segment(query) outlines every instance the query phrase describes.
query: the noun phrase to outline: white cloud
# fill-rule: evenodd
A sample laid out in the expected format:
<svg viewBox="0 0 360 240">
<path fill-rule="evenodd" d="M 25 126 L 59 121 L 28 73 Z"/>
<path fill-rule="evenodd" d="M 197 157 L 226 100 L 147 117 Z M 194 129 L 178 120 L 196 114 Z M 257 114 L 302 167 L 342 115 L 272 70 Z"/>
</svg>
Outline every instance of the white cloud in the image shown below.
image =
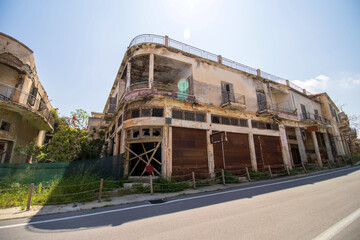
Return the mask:
<svg viewBox="0 0 360 240">
<path fill-rule="evenodd" d="M 295 84 L 305 89 L 310 92 L 315 93 L 325 92 L 326 91 L 328 87 L 328 83 L 330 79 L 328 76 L 322 75 L 317 76 L 317 77 L 306 80 L 300 81 L 302 80 L 297 80 L 291 81 Z"/>
<path fill-rule="evenodd" d="M 187 29 L 184 29 L 184 38 L 187 40 L 190 38 L 191 32 L 189 28 L 185 28 Z"/>
<path fill-rule="evenodd" d="M 355 86 L 360 85 L 360 73 L 352 74 L 350 74 L 346 73 L 348 74 L 343 74 L 343 75 L 340 80 L 338 84 L 341 87 L 349 89 L 350 88 L 357 87 Z"/>
</svg>

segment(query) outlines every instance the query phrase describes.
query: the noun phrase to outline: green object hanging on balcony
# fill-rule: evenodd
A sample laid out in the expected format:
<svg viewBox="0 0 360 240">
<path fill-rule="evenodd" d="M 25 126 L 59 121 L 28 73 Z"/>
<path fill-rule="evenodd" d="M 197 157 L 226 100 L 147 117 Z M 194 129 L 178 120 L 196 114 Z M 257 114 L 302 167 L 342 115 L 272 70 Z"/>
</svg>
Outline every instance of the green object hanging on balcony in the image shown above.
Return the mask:
<svg viewBox="0 0 360 240">
<path fill-rule="evenodd" d="M 183 78 L 179 80 L 177 85 L 178 87 L 178 92 L 177 97 L 179 100 L 183 100 L 183 101 L 187 99 L 188 96 L 187 91 L 188 93 L 189 84 L 188 80 L 184 78 Z"/>
</svg>

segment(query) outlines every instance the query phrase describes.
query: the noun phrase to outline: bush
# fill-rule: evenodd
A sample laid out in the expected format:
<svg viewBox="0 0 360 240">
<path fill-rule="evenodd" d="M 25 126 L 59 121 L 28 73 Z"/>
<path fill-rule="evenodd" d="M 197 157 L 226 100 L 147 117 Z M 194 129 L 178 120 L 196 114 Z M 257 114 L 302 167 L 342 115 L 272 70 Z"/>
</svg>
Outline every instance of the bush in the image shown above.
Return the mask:
<svg viewBox="0 0 360 240">
<path fill-rule="evenodd" d="M 249 174 L 252 181 L 253 180 L 268 179 L 271 178 L 270 173 L 268 172 L 261 172 L 259 171 L 257 172 L 253 170 L 249 170 Z"/>
</svg>

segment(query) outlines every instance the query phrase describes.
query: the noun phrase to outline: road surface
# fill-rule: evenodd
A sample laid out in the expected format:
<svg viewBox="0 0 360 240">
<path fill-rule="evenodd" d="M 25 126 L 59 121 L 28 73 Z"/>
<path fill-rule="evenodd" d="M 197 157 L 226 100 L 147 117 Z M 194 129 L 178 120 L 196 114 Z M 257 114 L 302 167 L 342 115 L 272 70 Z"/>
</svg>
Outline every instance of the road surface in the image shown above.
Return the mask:
<svg viewBox="0 0 360 240">
<path fill-rule="evenodd" d="M 168 199 L 162 204 L 152 204 L 144 202 L 76 212 L 43 216 L 36 216 L 29 219 L 20 219 L 0 221 L 0 239 L 117 239 L 256 239 L 360 239 L 360 166 L 344 169 L 339 169 L 299 178 L 273 180 L 269 182 L 259 182 L 248 185 L 220 191 Z"/>
</svg>

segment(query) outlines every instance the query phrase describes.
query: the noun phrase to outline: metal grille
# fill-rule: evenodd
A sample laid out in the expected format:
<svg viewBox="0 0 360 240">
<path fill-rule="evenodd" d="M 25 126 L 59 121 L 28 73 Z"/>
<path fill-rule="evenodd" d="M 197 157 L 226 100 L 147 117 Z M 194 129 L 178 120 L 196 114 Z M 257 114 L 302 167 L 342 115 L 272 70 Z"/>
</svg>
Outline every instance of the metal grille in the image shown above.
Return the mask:
<svg viewBox="0 0 360 240">
<path fill-rule="evenodd" d="M 265 129 L 265 123 L 261 122 L 258 123 L 258 128 L 261 129 Z"/>
<path fill-rule="evenodd" d="M 142 109 L 141 112 L 141 116 L 144 117 L 150 117 L 151 115 L 151 109 Z"/>
<path fill-rule="evenodd" d="M 236 126 L 240 125 L 239 124 L 239 122 L 237 118 L 231 118 L 230 121 L 231 125 Z"/>
<path fill-rule="evenodd" d="M 164 112 L 163 108 L 153 108 L 152 111 L 152 116 L 155 117 L 163 117 Z"/>
<path fill-rule="evenodd" d="M 189 120 L 194 121 L 195 120 L 195 116 L 194 112 L 185 111 L 185 120 Z"/>
<path fill-rule="evenodd" d="M 221 117 L 221 123 L 226 125 L 230 125 L 230 119 L 226 117 Z"/>
<path fill-rule="evenodd" d="M 240 119 L 240 126 L 247 127 L 248 125 L 248 124 L 247 120 L 243 119 Z"/>
<path fill-rule="evenodd" d="M 136 118 L 140 117 L 140 110 L 139 109 L 135 109 L 131 111 L 131 118 Z"/>
<path fill-rule="evenodd" d="M 256 121 L 252 121 L 252 127 L 254 128 L 258 128 L 258 122 Z"/>
<path fill-rule="evenodd" d="M 179 119 L 183 119 L 183 111 L 179 110 L 177 110 L 173 109 L 172 112 L 172 118 Z"/>
<path fill-rule="evenodd" d="M 201 122 L 206 122 L 206 114 L 202 113 L 196 113 L 196 121 Z"/>
</svg>

